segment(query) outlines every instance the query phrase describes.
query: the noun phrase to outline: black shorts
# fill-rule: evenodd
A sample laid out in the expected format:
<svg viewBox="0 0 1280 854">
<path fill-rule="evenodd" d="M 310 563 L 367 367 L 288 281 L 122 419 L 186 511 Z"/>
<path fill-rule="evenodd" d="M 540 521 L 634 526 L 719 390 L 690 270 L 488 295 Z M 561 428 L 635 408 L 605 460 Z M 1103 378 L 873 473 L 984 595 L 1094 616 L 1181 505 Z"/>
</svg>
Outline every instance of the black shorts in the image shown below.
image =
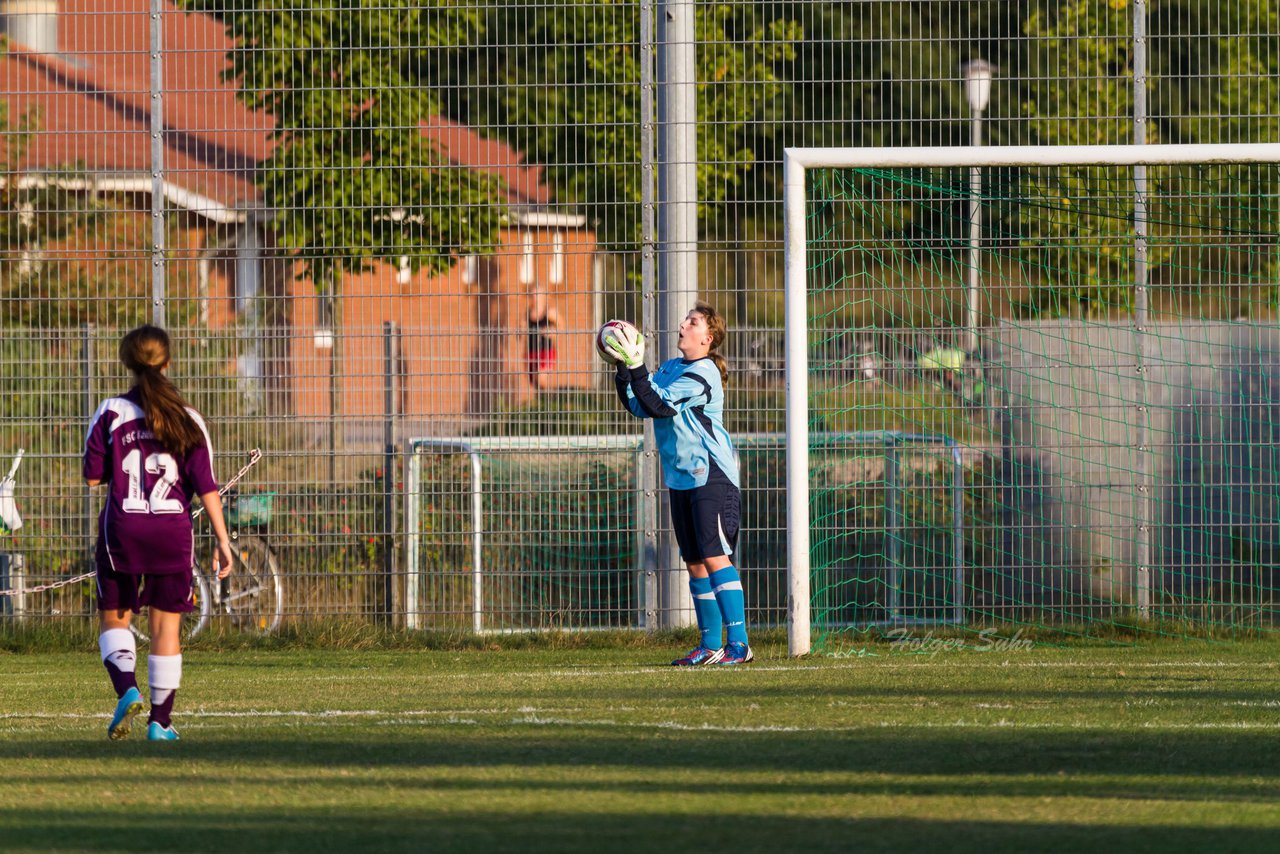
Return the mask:
<svg viewBox="0 0 1280 854">
<path fill-rule="evenodd" d="M 687 563 L 699 563 L 709 557 L 732 555 L 736 548 L 740 521 L 740 491 L 729 482 L 717 482 L 687 490 L 669 489 L 674 533 L 683 559 Z"/>
<path fill-rule="evenodd" d="M 97 570 L 97 603 L 99 611 L 127 610 L 137 613 L 142 607 L 151 606 L 157 610 L 175 613 L 189 613 L 195 610 L 193 576 L 191 572 L 156 574 L 135 574 L 123 573 L 99 566 Z"/>
</svg>

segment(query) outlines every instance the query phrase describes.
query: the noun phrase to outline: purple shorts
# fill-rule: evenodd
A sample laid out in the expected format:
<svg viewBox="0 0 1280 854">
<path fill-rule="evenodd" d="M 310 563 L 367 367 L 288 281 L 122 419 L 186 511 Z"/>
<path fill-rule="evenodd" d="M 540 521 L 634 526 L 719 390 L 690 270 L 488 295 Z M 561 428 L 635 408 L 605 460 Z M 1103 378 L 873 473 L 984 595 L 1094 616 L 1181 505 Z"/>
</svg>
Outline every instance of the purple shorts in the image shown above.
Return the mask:
<svg viewBox="0 0 1280 854">
<path fill-rule="evenodd" d="M 130 574 L 118 572 L 99 566 L 97 572 L 97 605 L 99 611 L 129 610 L 136 613 L 143 607 L 149 606 L 157 610 L 176 613 L 188 613 L 195 610 L 193 576 L 191 572 L 159 574 Z"/>
</svg>

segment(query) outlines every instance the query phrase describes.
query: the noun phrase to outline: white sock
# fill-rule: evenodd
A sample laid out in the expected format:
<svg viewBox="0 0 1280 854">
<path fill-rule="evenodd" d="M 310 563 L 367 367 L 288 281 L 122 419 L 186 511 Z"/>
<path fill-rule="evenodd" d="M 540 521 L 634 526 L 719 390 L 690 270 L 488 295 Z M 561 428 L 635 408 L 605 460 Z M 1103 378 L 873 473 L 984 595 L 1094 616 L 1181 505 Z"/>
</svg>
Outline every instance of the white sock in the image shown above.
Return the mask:
<svg viewBox="0 0 1280 854">
<path fill-rule="evenodd" d="M 100 653 L 104 663 L 110 663 L 120 671 L 128 673 L 135 672 L 136 662 L 136 638 L 129 629 L 118 628 L 105 630 L 100 634 L 99 641 Z"/>
<path fill-rule="evenodd" d="M 148 674 L 151 691 L 151 704 L 155 706 L 164 703 L 174 691 L 180 687 L 182 668 L 182 655 L 163 656 L 149 655 L 148 660 Z"/>
</svg>

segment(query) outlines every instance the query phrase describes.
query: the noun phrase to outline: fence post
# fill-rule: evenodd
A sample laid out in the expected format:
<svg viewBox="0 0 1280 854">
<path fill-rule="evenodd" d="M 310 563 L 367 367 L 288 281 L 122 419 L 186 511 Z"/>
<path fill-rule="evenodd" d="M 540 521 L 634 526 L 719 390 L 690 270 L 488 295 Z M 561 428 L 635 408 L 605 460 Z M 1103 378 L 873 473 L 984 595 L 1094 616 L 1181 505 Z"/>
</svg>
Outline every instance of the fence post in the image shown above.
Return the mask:
<svg viewBox="0 0 1280 854">
<path fill-rule="evenodd" d="M 94 324 L 85 322 L 82 326 L 81 374 L 82 380 L 82 407 L 86 428 L 95 410 L 94 387 L 94 379 L 95 369 L 93 355 Z M 95 531 L 94 498 L 91 489 L 82 482 L 82 517 L 84 528 L 86 571 L 92 566 L 96 536 Z"/>
<path fill-rule="evenodd" d="M 340 408 L 341 386 L 338 373 L 341 366 L 340 358 L 341 322 L 339 315 L 338 291 L 339 285 L 338 274 L 334 273 L 326 299 L 328 319 L 332 331 L 328 351 L 328 392 L 329 408 L 328 431 L 329 459 L 329 480 L 331 487 L 336 486 L 337 482 L 338 413 Z"/>
<path fill-rule="evenodd" d="M 164 210 L 165 201 L 164 128 L 163 34 L 164 6 L 162 0 L 150 0 L 150 124 L 151 136 L 150 147 L 152 186 L 151 190 L 152 242 L 152 304 L 151 317 L 154 324 L 162 327 L 166 326 L 166 310 L 167 292 L 165 263 L 166 241 Z"/>
<path fill-rule="evenodd" d="M 644 329 L 656 330 L 658 325 L 655 260 L 656 222 L 655 126 L 656 122 L 654 64 L 655 41 L 654 0 L 640 0 L 641 104 L 640 131 L 642 170 L 641 191 L 641 324 Z M 658 575 L 662 568 L 659 557 L 658 466 L 656 443 L 651 420 L 645 419 L 641 454 L 639 523 L 644 597 L 644 627 L 652 631 L 662 625 Z"/>
<path fill-rule="evenodd" d="M 384 580 L 382 609 L 384 620 L 389 624 L 393 622 L 396 612 L 395 553 L 396 531 L 395 496 L 394 492 L 396 456 L 395 433 L 396 402 L 395 389 L 396 362 L 395 353 L 395 324 L 386 320 L 383 325 L 384 385 L 384 452 L 383 475 L 383 536 L 382 559 Z"/>
<path fill-rule="evenodd" d="M 962 448 L 952 440 L 948 440 L 952 456 L 953 478 L 952 489 L 953 543 L 953 619 L 956 624 L 963 625 L 966 606 L 965 571 L 966 567 L 965 538 L 965 468 Z"/>
<path fill-rule="evenodd" d="M 1148 253 L 1148 173 L 1146 164 L 1138 164 L 1133 167 L 1134 229 L 1134 274 L 1135 284 L 1133 317 L 1134 347 L 1138 388 L 1135 417 L 1135 473 L 1136 485 L 1134 535 L 1135 597 L 1140 619 L 1149 619 L 1151 603 L 1154 513 L 1155 492 L 1153 451 L 1150 447 L 1150 367 L 1146 351 L 1149 316 L 1149 287 L 1150 267 Z M 1136 0 L 1133 9 L 1133 142 L 1137 145 L 1147 144 L 1147 11 L 1146 0 Z"/>
<path fill-rule="evenodd" d="M 897 434 L 885 437 L 884 448 L 885 516 L 884 520 L 885 552 L 887 571 L 886 612 L 889 620 L 896 621 L 900 617 L 901 595 L 901 497 L 899 493 L 900 459 Z"/>
<path fill-rule="evenodd" d="M 416 446 L 408 439 L 404 450 L 405 462 L 405 518 L 404 522 L 405 542 L 405 573 L 403 595 L 405 628 L 411 630 L 421 628 L 420 617 L 420 581 L 421 567 L 419 561 L 421 518 L 419 514 L 419 505 L 421 488 L 420 461 Z"/>
<path fill-rule="evenodd" d="M 655 41 L 657 49 L 657 112 L 659 133 L 657 139 L 657 276 L 656 280 L 658 319 L 655 353 L 659 361 L 673 355 L 670 338 L 698 297 L 697 151 L 696 66 L 697 35 L 695 21 L 695 4 L 689 0 L 659 0 Z M 693 624 L 693 602 L 673 533 L 664 527 L 658 554 L 661 564 L 658 578 L 659 624 L 662 628 L 678 628 Z M 669 519 L 669 495 L 663 491 L 659 497 L 660 515 Z"/>
</svg>

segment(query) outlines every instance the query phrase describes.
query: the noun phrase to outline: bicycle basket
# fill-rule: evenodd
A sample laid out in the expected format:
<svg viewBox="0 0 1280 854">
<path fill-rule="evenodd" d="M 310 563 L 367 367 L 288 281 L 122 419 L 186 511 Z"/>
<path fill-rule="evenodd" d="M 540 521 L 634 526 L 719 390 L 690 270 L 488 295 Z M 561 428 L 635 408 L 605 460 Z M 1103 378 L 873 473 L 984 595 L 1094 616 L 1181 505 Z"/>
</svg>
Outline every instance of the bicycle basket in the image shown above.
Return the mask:
<svg viewBox="0 0 1280 854">
<path fill-rule="evenodd" d="M 227 523 L 231 525 L 263 525 L 270 522 L 273 515 L 274 501 L 276 496 L 276 492 L 266 492 L 246 495 L 242 494 L 235 497 L 230 503 L 226 512 Z"/>
</svg>

